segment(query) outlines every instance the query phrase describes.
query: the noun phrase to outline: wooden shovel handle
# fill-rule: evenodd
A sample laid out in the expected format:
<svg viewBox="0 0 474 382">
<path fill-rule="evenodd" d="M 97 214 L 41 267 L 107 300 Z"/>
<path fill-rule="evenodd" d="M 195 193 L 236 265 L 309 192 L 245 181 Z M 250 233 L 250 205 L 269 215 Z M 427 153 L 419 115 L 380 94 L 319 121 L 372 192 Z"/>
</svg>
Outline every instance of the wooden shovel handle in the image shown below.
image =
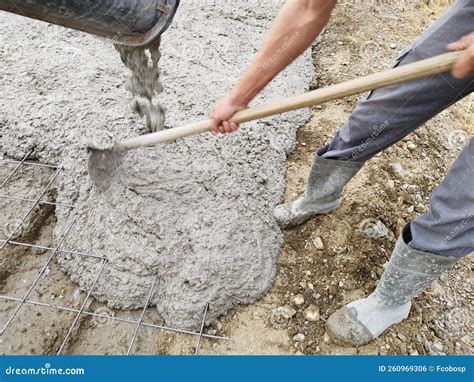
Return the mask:
<svg viewBox="0 0 474 382">
<path fill-rule="evenodd" d="M 448 71 L 464 52 L 458 51 L 443 54 L 438 56 L 355 79 L 342 83 L 308 92 L 304 94 L 290 97 L 262 105 L 246 109 L 236 113 L 230 120 L 238 124 L 255 120 L 274 115 L 283 113 L 302 108 L 321 104 L 333 100 L 384 87 L 397 84 Z M 133 138 L 118 143 L 119 147 L 129 149 L 154 145 L 174 140 L 195 134 L 207 132 L 211 129 L 212 121 L 208 119 L 195 123 Z"/>
</svg>

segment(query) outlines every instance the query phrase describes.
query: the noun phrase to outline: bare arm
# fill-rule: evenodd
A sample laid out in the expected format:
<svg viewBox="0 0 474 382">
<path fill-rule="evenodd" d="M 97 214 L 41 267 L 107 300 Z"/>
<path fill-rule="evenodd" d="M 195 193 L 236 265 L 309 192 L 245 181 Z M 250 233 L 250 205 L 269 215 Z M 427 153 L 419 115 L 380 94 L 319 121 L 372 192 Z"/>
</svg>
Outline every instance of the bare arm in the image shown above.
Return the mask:
<svg viewBox="0 0 474 382">
<path fill-rule="evenodd" d="M 267 84 L 309 47 L 322 30 L 329 19 L 332 10 L 337 0 L 288 0 L 277 15 L 258 53 L 230 92 L 221 99 L 214 107 L 211 113 L 213 122 L 212 133 L 234 131 L 239 127 L 228 120 L 234 113 L 247 107 L 250 102 Z"/>
</svg>

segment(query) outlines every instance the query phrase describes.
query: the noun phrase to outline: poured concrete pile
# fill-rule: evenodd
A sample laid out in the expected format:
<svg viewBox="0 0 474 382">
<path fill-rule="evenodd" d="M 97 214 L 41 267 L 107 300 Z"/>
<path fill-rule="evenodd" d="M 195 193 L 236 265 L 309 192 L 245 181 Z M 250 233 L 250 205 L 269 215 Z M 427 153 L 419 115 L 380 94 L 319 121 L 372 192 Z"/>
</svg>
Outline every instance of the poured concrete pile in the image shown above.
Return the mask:
<svg viewBox="0 0 474 382">
<path fill-rule="evenodd" d="M 282 235 L 272 216 L 272 208 L 280 202 L 284 190 L 285 160 L 294 143 L 296 130 L 308 119 L 308 111 L 299 111 L 244 125 L 238 133 L 222 137 L 213 137 L 208 134 L 190 138 L 158 148 L 131 151 L 111 188 L 104 195 L 93 188 L 85 172 L 86 155 L 84 147 L 92 139 L 124 138 L 146 132 L 142 124 L 130 111 L 131 97 L 124 88 L 126 72 L 111 44 L 83 34 L 1 13 L 2 59 L 1 149 L 7 156 L 19 158 L 30 148 L 41 162 L 63 164 L 66 170 L 58 185 L 58 201 L 78 205 L 70 216 L 65 209 L 57 209 L 56 243 L 72 218 L 77 220 L 64 245 L 68 249 L 107 257 L 109 262 L 92 295 L 114 307 L 135 308 L 142 306 L 154 279 L 160 275 L 151 301 L 167 324 L 175 327 L 195 329 L 200 325 L 204 304 L 210 303 L 208 323 L 238 304 L 249 303 L 262 296 L 272 284 L 276 269 L 276 259 L 282 243 Z M 161 67 L 164 90 L 160 100 L 167 109 L 167 127 L 206 117 L 214 101 L 227 91 L 253 56 L 278 8 L 275 2 L 245 2 L 243 6 L 229 2 L 195 2 L 183 2 L 172 27 L 163 35 Z M 259 101 L 276 99 L 305 91 L 312 75 L 311 55 L 307 54 L 296 62 L 267 89 Z M 91 286 L 99 268 L 98 260 L 66 255 L 60 259 L 64 269 L 83 289 Z"/>
</svg>

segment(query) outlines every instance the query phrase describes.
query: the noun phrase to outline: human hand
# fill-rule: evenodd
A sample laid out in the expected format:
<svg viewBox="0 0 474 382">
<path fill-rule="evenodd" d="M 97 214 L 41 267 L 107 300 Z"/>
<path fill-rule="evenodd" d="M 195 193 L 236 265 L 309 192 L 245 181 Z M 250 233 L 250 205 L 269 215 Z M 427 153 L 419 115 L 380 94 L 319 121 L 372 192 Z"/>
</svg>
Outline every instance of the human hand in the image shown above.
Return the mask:
<svg viewBox="0 0 474 382">
<path fill-rule="evenodd" d="M 212 120 L 211 134 L 215 135 L 220 132 L 221 133 L 230 133 L 235 131 L 238 129 L 239 125 L 228 120 L 237 112 L 247 108 L 247 105 L 241 102 L 236 101 L 230 94 L 228 94 L 220 99 L 213 108 L 210 117 Z"/>
<path fill-rule="evenodd" d="M 473 32 L 461 38 L 461 39 L 456 42 L 452 43 L 448 45 L 448 49 L 451 51 L 461 50 L 465 49 L 466 51 L 462 56 L 455 64 L 452 70 L 452 76 L 458 79 L 462 79 L 474 71 L 474 32 Z"/>
</svg>

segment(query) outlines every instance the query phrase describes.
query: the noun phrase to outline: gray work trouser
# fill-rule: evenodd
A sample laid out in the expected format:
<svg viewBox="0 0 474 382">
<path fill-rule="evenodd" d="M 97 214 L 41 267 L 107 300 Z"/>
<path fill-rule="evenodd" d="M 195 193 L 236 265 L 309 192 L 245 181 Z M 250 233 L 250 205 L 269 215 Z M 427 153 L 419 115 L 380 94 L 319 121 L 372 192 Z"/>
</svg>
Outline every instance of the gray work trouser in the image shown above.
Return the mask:
<svg viewBox="0 0 474 382">
<path fill-rule="evenodd" d="M 328 159 L 334 159 L 363 162 L 395 143 L 440 112 L 469 94 L 474 90 L 474 74 L 462 80 L 455 80 L 448 72 L 419 80 L 374 91 L 364 100 L 360 102 L 348 120 L 336 134 L 332 142 L 318 151 L 318 155 Z M 430 211 L 417 217 L 410 225 L 411 236 L 407 242 L 411 247 L 441 255 L 460 258 L 474 252 L 474 144 L 472 136 L 466 146 L 438 188 L 431 194 Z M 406 64 L 447 52 L 446 46 L 474 30 L 474 0 L 459 0 L 410 46 L 406 48 L 397 60 L 395 66 Z"/>
</svg>

